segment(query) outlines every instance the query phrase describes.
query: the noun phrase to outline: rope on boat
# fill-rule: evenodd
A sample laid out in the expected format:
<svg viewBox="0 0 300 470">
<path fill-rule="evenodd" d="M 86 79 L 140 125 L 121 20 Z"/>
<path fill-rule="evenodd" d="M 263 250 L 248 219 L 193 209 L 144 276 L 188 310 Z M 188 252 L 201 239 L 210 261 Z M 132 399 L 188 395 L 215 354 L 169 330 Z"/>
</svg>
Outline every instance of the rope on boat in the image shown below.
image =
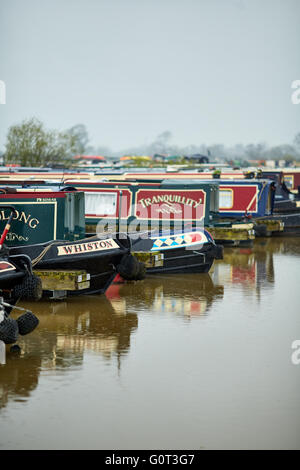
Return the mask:
<svg viewBox="0 0 300 470">
<path fill-rule="evenodd" d="M 53 242 L 46 246 L 37 257 L 32 260 L 32 265 L 33 267 L 41 261 L 47 253 L 52 247 L 62 243 L 61 241 L 53 241 Z M 79 243 L 83 243 L 88 242 L 92 239 L 88 237 L 78 241 Z M 127 239 L 129 238 L 129 244 L 131 247 L 131 241 L 129 237 L 128 236 L 126 233 Z M 123 234 L 125 234 L 122 232 L 118 232 L 118 235 Z M 104 238 L 107 238 L 107 234 L 102 234 L 106 237 Z M 99 235 L 98 238 L 100 239 Z"/>
<path fill-rule="evenodd" d="M 1 304 L 6 307 L 9 307 L 13 309 L 22 311 L 26 312 L 30 310 L 21 307 L 17 307 L 19 306 L 9 304 L 3 301 L 1 301 Z"/>
<path fill-rule="evenodd" d="M 34 259 L 32 261 L 32 265 L 33 267 L 41 261 L 50 249 L 51 247 L 56 245 L 61 242 L 52 242 L 51 244 L 44 248 L 40 254 Z"/>
</svg>

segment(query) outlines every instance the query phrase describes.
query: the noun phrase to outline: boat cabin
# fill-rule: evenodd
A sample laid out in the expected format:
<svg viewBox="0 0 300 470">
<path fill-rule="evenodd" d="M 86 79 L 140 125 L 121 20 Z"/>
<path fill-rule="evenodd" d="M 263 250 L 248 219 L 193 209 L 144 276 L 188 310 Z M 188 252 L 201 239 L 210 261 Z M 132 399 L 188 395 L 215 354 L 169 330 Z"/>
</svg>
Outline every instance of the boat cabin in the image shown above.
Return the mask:
<svg viewBox="0 0 300 470">
<path fill-rule="evenodd" d="M 14 185 L 4 186 L 0 186 L 0 205 L 14 206 L 16 210 L 11 226 L 11 228 L 6 237 L 6 246 L 13 246 L 42 243 L 52 240 L 69 240 L 71 241 L 84 238 L 85 234 L 84 205 L 84 192 L 61 190 L 58 186 L 50 187 L 44 186 L 25 188 L 19 187 L 14 182 Z M 10 208 L 6 209 L 0 209 L 0 231 L 2 232 L 9 218 L 10 212 Z"/>
</svg>

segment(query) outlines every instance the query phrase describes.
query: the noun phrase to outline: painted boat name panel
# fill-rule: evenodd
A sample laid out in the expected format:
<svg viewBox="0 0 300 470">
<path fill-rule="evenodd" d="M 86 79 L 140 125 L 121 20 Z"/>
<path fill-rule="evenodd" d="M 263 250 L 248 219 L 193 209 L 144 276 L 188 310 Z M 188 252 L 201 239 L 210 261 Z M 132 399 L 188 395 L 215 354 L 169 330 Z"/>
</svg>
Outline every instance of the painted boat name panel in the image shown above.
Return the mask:
<svg viewBox="0 0 300 470">
<path fill-rule="evenodd" d="M 107 250 L 119 248 L 118 244 L 112 239 L 108 239 L 106 240 L 96 241 L 88 243 L 81 243 L 61 246 L 57 247 L 58 256 L 62 256 L 80 254 L 88 252 L 102 251 Z"/>
<path fill-rule="evenodd" d="M 57 201 L 51 202 L 23 201 L 21 202 L 14 200 L 13 204 L 16 209 L 16 213 L 13 219 L 10 231 L 6 237 L 6 243 L 10 245 L 30 243 L 31 244 L 45 242 L 52 239 L 56 239 L 57 225 Z M 10 209 L 0 209 L 0 221 L 5 221 L 9 219 Z M 10 205 L 11 201 L 7 202 L 1 201 L 1 204 Z M 1 231 L 3 224 L 0 224 Z M 47 223 L 45 223 L 45 218 L 47 219 Z"/>
<path fill-rule="evenodd" d="M 45 190 L 43 193 L 41 189 L 37 191 L 32 188 L 30 189 L 21 189 L 15 193 L 1 194 L 1 206 L 5 206 L 0 211 L 0 232 L 2 232 L 11 213 L 11 208 L 5 208 L 6 205 L 13 206 L 16 211 L 13 217 L 10 230 L 6 236 L 5 244 L 8 246 L 15 246 L 42 243 L 58 239 L 71 241 L 83 238 L 85 234 L 84 203 L 84 193 L 79 191 L 73 192 L 60 192 Z"/>
<path fill-rule="evenodd" d="M 195 220 L 199 221 L 203 219 L 205 215 L 205 207 L 206 193 L 202 190 L 182 190 L 144 189 L 139 189 L 136 194 L 135 215 L 137 219 L 144 220 L 159 220 L 163 219 L 190 220 Z"/>
</svg>

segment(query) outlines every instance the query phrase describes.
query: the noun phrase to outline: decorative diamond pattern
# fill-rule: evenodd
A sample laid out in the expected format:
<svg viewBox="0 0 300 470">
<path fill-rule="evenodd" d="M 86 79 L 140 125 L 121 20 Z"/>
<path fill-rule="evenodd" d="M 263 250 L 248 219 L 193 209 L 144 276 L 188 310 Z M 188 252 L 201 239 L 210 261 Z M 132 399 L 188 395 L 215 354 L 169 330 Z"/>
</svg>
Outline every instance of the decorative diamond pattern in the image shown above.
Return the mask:
<svg viewBox="0 0 300 470">
<path fill-rule="evenodd" d="M 192 241 L 192 237 L 189 235 L 185 235 L 184 238 L 185 243 L 191 243 Z"/>
<path fill-rule="evenodd" d="M 154 242 L 154 246 L 161 247 L 163 245 L 163 241 L 160 239 L 158 239 Z"/>
<path fill-rule="evenodd" d="M 155 239 L 152 249 L 153 252 L 156 249 L 162 249 L 175 248 L 181 246 L 187 246 L 192 244 L 199 243 L 207 241 L 207 240 L 204 234 L 200 232 L 196 232 L 192 233 L 184 234 L 181 235 L 177 234 L 172 236 L 166 237 L 162 237 Z"/>
</svg>

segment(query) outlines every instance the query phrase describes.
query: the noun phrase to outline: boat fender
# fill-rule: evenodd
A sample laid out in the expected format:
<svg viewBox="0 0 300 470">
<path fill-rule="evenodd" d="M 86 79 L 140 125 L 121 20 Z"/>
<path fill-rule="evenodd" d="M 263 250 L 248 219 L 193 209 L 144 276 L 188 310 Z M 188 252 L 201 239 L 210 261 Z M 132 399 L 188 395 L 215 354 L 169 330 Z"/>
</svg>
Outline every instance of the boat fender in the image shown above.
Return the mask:
<svg viewBox="0 0 300 470">
<path fill-rule="evenodd" d="M 117 267 L 117 272 L 126 280 L 134 280 L 137 278 L 140 269 L 139 260 L 131 254 L 125 254 L 122 258 L 120 263 Z"/>
<path fill-rule="evenodd" d="M 267 237 L 268 235 L 267 226 L 264 224 L 255 224 L 254 226 L 255 236 L 260 237 Z"/>
<path fill-rule="evenodd" d="M 30 333 L 38 326 L 39 322 L 38 318 L 30 311 L 27 311 L 27 312 L 18 317 L 16 321 L 17 321 L 20 336 L 21 335 L 26 335 Z"/>
<path fill-rule="evenodd" d="M 18 327 L 17 321 L 9 317 L 5 316 L 5 317 L 0 324 L 0 340 L 4 342 L 6 344 L 12 344 L 16 342 L 17 341 L 19 332 Z"/>
<path fill-rule="evenodd" d="M 216 245 L 215 250 L 216 250 L 215 253 L 215 259 L 220 260 L 224 259 L 223 258 L 224 249 L 223 245 Z"/>
<path fill-rule="evenodd" d="M 13 293 L 16 298 L 21 298 L 25 300 L 32 300 L 37 301 L 41 299 L 43 291 L 42 290 L 42 282 L 40 278 L 33 274 L 31 275 L 27 275 L 21 284 L 15 286 Z"/>
<path fill-rule="evenodd" d="M 145 279 L 146 275 L 146 267 L 145 263 L 139 261 L 139 268 L 138 273 L 136 277 L 136 280 L 141 280 Z"/>
</svg>

